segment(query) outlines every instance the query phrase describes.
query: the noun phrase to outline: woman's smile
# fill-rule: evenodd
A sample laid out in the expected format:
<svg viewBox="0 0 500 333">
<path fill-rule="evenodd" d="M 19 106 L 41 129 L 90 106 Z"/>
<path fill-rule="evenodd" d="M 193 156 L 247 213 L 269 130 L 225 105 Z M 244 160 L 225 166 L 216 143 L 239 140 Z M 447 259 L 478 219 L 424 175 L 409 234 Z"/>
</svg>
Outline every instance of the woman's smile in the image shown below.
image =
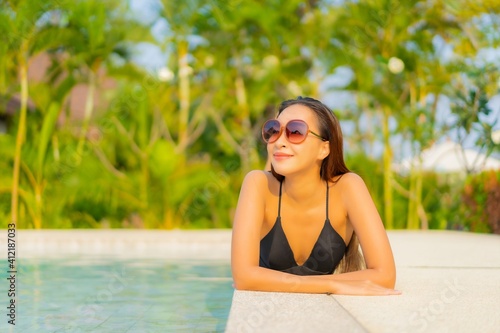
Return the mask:
<svg viewBox="0 0 500 333">
<path fill-rule="evenodd" d="M 277 152 L 273 154 L 274 159 L 278 161 L 285 160 L 291 157 L 293 157 L 293 155 L 280 152 Z"/>
</svg>

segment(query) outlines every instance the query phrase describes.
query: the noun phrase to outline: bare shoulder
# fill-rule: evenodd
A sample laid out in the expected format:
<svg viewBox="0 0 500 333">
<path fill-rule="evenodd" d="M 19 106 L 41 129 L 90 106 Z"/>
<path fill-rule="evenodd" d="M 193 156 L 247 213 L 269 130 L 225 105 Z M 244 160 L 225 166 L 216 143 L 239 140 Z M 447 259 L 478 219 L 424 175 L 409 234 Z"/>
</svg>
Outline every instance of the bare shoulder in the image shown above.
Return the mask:
<svg viewBox="0 0 500 333">
<path fill-rule="evenodd" d="M 261 170 L 252 170 L 246 174 L 243 182 L 246 183 L 250 183 L 258 186 L 265 185 L 269 182 L 269 175 L 267 175 L 271 173 Z"/>
<path fill-rule="evenodd" d="M 355 173 L 350 172 L 340 176 L 333 181 L 337 180 L 334 186 L 338 188 L 336 189 L 340 192 L 343 199 L 349 201 L 354 200 L 356 201 L 368 194 L 368 189 L 362 177 Z"/>
<path fill-rule="evenodd" d="M 249 187 L 262 192 L 271 191 L 278 183 L 277 179 L 273 176 L 271 172 L 260 170 L 253 170 L 248 172 L 245 177 L 243 183 L 243 188 L 247 188 Z"/>
<path fill-rule="evenodd" d="M 352 189 L 366 188 L 365 182 L 364 181 L 358 174 L 351 172 L 336 177 L 334 180 L 336 182 L 335 185 L 337 185 L 343 189 L 345 190 Z"/>
</svg>

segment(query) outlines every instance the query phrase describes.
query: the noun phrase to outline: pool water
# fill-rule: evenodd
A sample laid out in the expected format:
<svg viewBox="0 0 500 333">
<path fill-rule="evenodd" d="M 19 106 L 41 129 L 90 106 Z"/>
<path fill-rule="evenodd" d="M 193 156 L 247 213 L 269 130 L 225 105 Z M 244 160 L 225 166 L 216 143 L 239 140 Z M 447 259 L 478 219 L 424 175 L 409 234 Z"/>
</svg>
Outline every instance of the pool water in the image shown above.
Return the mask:
<svg viewBox="0 0 500 333">
<path fill-rule="evenodd" d="M 153 259 L 129 259 L 131 260 L 67 258 L 63 259 L 42 259 L 18 260 L 18 283 L 17 312 L 15 332 L 224 332 L 233 294 L 230 266 L 227 262 L 193 261 L 176 262 Z M 0 327 L 6 327 L 6 320 L 2 321 Z"/>
</svg>

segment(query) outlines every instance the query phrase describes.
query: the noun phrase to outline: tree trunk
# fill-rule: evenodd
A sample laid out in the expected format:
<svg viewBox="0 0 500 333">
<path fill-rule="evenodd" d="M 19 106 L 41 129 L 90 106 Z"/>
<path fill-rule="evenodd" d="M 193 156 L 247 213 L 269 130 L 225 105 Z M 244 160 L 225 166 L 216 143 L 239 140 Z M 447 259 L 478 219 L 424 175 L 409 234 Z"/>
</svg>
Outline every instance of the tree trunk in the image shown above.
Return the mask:
<svg viewBox="0 0 500 333">
<path fill-rule="evenodd" d="M 179 121 L 179 129 L 178 146 L 183 147 L 188 146 L 184 143 L 189 139 L 188 127 L 189 121 L 190 97 L 190 84 L 189 82 L 190 68 L 188 64 L 188 43 L 185 41 L 181 41 L 178 45 L 179 87 L 179 100 L 180 104 Z"/>
<path fill-rule="evenodd" d="M 243 78 L 240 73 L 238 73 L 235 84 L 237 103 L 245 133 L 252 133 L 252 127 L 250 117 L 250 109 L 248 104 L 245 84 Z M 247 135 L 241 144 L 240 159 L 241 157 L 241 171 L 244 175 L 253 168 L 257 167 L 258 155 L 255 149 L 256 143 L 253 135 Z"/>
<path fill-rule="evenodd" d="M 417 174 L 416 183 L 415 196 L 416 194 L 416 215 L 418 216 L 420 228 L 423 230 L 427 230 L 428 228 L 428 220 L 425 213 L 422 202 L 423 180 L 423 173 L 420 169 Z"/>
<path fill-rule="evenodd" d="M 42 227 L 43 213 L 43 207 L 42 194 L 43 190 L 42 185 L 37 183 L 35 189 L 35 206 L 36 204 L 35 210 L 36 212 L 34 221 L 33 221 L 35 229 L 41 229 Z"/>
<path fill-rule="evenodd" d="M 382 124 L 384 147 L 383 157 L 384 175 L 384 219 L 385 225 L 387 229 L 393 229 L 394 226 L 393 221 L 393 204 L 392 181 L 393 176 L 392 171 L 392 149 L 390 145 L 389 115 L 389 110 L 385 106 L 382 113 L 383 117 Z"/>
<path fill-rule="evenodd" d="M 419 171 L 418 171 L 413 168 L 410 172 L 410 178 L 408 202 L 407 229 L 418 229 L 419 225 L 418 216 L 418 198 L 417 194 L 418 190 L 418 175 Z"/>
<path fill-rule="evenodd" d="M 19 182 L 22 148 L 25 138 L 27 113 L 28 91 L 27 64 L 27 43 L 26 41 L 22 43 L 20 53 L 18 57 L 19 63 L 19 71 L 21 87 L 21 101 L 20 116 L 16 140 L 15 153 L 14 158 L 13 179 L 11 203 L 11 222 L 17 226 L 18 220 L 19 192 Z"/>
<path fill-rule="evenodd" d="M 140 177 L 140 191 L 139 195 L 140 199 L 144 204 L 144 209 L 149 209 L 149 197 L 148 193 L 150 176 L 149 169 L 149 155 L 147 154 L 142 154 L 140 157 L 141 179 Z"/>
<path fill-rule="evenodd" d="M 78 163 L 80 163 L 82 159 L 83 155 L 83 151 L 86 140 L 86 136 L 88 131 L 90 121 L 93 111 L 94 104 L 95 84 L 96 86 L 95 79 L 95 74 L 92 68 L 90 68 L 89 75 L 88 92 L 85 107 L 84 120 L 76 152 L 76 158 Z"/>
<path fill-rule="evenodd" d="M 416 166 L 411 166 L 409 181 L 410 182 L 409 186 L 408 207 L 407 222 L 406 229 L 418 229 L 419 224 L 418 217 L 418 202 L 417 188 L 418 176 L 420 172 L 421 162 L 419 156 L 419 165 L 415 167 Z M 410 107 L 411 112 L 414 113 L 416 108 L 415 108 L 417 101 L 417 88 L 414 81 L 410 80 L 409 85 Z M 418 138 L 416 133 L 414 139 Z M 416 126 L 420 125 L 417 122 L 415 125 Z"/>
</svg>

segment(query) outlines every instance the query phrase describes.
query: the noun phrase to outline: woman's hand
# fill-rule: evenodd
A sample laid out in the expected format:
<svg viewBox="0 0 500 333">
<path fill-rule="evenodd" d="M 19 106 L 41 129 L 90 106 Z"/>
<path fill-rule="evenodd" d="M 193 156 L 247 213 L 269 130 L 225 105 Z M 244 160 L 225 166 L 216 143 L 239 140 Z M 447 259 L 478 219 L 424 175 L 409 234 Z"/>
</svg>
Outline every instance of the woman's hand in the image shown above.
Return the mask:
<svg viewBox="0 0 500 333">
<path fill-rule="evenodd" d="M 369 280 L 344 280 L 340 281 L 334 281 L 334 287 L 333 285 L 334 294 L 345 295 L 370 296 L 399 295 L 403 292 L 397 290 L 386 288 L 374 283 Z"/>
</svg>

